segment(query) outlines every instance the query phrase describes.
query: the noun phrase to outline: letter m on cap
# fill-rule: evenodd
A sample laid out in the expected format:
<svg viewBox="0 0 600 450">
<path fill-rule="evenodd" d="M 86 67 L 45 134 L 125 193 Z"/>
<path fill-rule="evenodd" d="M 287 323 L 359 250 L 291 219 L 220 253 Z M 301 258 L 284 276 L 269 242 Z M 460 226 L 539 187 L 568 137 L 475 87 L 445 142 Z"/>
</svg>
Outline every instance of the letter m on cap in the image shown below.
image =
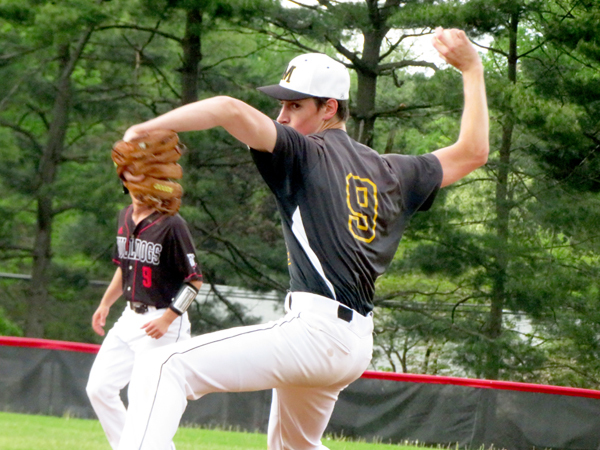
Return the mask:
<svg viewBox="0 0 600 450">
<path fill-rule="evenodd" d="M 293 72 L 296 67 L 296 66 L 291 65 L 293 66 L 289 66 L 287 70 L 283 73 L 282 80 L 282 81 L 286 81 L 288 84 L 290 81 L 290 79 Z"/>
</svg>

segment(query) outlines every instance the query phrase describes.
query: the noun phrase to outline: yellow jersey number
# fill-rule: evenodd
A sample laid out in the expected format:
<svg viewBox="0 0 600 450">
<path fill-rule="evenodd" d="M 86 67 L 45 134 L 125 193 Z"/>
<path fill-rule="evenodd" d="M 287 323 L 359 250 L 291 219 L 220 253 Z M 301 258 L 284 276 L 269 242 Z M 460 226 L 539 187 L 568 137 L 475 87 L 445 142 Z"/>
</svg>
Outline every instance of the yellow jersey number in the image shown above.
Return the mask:
<svg viewBox="0 0 600 450">
<path fill-rule="evenodd" d="M 376 237 L 376 230 L 378 205 L 377 188 L 376 184 L 369 179 L 356 176 L 351 173 L 346 176 L 347 204 L 350 212 L 349 216 L 348 225 L 350 231 L 355 238 L 366 243 L 370 243 Z"/>
</svg>

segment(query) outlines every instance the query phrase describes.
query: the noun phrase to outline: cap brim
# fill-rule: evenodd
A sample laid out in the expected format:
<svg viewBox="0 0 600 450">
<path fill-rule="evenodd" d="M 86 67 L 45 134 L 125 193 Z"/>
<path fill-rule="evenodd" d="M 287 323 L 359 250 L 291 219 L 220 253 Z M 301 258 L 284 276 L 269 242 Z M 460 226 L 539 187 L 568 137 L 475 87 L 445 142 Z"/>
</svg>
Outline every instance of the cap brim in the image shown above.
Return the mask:
<svg viewBox="0 0 600 450">
<path fill-rule="evenodd" d="M 279 100 L 299 100 L 312 97 L 312 96 L 308 94 L 295 91 L 285 88 L 279 85 L 272 85 L 256 88 L 260 91 L 264 93 L 269 96 Z"/>
</svg>

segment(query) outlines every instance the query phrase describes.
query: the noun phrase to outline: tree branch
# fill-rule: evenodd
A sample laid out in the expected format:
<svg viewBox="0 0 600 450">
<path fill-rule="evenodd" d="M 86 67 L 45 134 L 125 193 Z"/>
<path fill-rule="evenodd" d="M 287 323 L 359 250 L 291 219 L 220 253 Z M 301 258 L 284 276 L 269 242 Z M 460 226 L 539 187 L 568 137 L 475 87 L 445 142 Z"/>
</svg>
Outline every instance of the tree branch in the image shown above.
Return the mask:
<svg viewBox="0 0 600 450">
<path fill-rule="evenodd" d="M 130 24 L 126 25 L 109 25 L 97 28 L 96 31 L 101 31 L 113 29 L 128 29 L 147 32 L 155 34 L 163 37 L 169 39 L 173 40 L 181 44 L 182 39 L 172 34 L 164 32 L 160 30 L 156 27 L 146 27 Z"/>
<path fill-rule="evenodd" d="M 427 67 L 432 69 L 437 72 L 440 69 L 433 63 L 425 61 L 411 60 L 403 60 L 403 61 L 381 64 L 377 67 L 377 72 L 380 73 L 406 67 Z"/>
<path fill-rule="evenodd" d="M 4 120 L 0 118 L 0 126 L 12 129 L 28 138 L 38 152 L 43 152 L 43 147 L 37 140 L 33 134 L 23 128 L 19 126 Z"/>
</svg>

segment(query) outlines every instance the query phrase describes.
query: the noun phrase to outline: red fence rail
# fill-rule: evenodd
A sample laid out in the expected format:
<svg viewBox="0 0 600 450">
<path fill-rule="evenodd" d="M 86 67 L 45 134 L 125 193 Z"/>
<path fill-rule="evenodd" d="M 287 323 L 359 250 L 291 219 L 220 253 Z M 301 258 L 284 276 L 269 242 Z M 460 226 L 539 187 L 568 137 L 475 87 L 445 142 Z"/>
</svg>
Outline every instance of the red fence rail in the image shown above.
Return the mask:
<svg viewBox="0 0 600 450">
<path fill-rule="evenodd" d="M 30 338 L 0 336 L 0 345 L 6 346 L 21 347 L 35 348 L 55 350 L 70 351 L 88 353 L 96 353 L 99 351 L 100 345 L 94 344 L 71 342 L 65 341 Z"/>
<path fill-rule="evenodd" d="M 458 377 L 374 371 L 365 371 L 361 378 L 372 379 L 389 380 L 393 381 L 435 384 L 445 384 L 477 388 L 507 390 L 582 397 L 600 399 L 600 391 L 588 389 L 507 381 L 462 378 Z M 42 339 L 14 337 L 0 336 L 0 345 L 9 346 L 48 349 L 89 353 L 97 353 L 101 345 L 84 343 Z"/>
</svg>

